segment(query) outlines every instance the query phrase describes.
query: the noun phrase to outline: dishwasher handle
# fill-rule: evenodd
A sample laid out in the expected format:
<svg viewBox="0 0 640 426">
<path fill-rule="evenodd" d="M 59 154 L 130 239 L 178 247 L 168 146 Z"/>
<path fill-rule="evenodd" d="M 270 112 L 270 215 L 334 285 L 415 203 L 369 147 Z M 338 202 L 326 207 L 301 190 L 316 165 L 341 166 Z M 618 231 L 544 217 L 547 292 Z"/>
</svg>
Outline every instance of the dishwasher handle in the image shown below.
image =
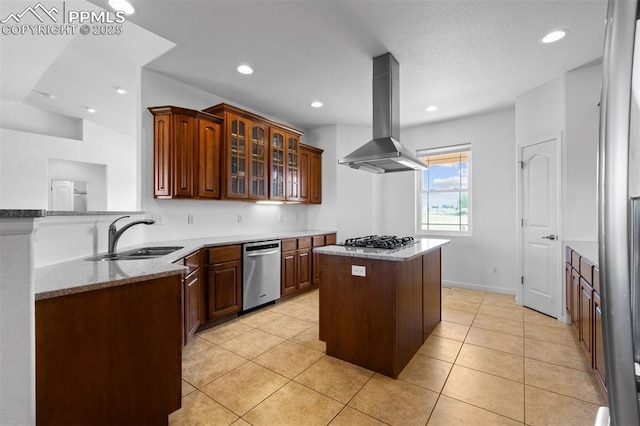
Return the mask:
<svg viewBox="0 0 640 426">
<path fill-rule="evenodd" d="M 278 249 L 273 251 L 267 252 L 258 252 L 250 254 L 245 254 L 246 257 L 254 257 L 270 255 L 279 253 Z"/>
</svg>

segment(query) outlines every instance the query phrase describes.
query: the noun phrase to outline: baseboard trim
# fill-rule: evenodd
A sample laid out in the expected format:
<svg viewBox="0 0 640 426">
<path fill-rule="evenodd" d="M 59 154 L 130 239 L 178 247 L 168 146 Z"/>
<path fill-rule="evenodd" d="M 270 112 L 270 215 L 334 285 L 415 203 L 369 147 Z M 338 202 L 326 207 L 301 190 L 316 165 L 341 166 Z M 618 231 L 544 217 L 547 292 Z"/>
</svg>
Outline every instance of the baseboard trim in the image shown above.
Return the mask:
<svg viewBox="0 0 640 426">
<path fill-rule="evenodd" d="M 495 293 L 507 294 L 516 296 L 516 291 L 514 290 L 497 287 L 480 285 L 476 284 L 468 283 L 453 281 L 444 281 L 443 279 L 442 284 L 443 287 L 453 287 L 470 289 Z"/>
</svg>

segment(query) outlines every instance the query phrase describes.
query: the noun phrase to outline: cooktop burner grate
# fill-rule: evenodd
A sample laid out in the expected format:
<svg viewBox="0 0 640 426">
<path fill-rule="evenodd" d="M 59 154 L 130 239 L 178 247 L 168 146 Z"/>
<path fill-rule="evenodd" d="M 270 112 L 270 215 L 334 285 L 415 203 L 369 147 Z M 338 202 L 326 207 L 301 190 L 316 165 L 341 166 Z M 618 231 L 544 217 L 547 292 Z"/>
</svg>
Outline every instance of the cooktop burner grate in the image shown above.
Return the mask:
<svg viewBox="0 0 640 426">
<path fill-rule="evenodd" d="M 353 247 L 378 248 L 391 249 L 396 248 L 413 243 L 415 238 L 411 237 L 383 236 L 374 235 L 347 239 L 343 245 Z"/>
</svg>

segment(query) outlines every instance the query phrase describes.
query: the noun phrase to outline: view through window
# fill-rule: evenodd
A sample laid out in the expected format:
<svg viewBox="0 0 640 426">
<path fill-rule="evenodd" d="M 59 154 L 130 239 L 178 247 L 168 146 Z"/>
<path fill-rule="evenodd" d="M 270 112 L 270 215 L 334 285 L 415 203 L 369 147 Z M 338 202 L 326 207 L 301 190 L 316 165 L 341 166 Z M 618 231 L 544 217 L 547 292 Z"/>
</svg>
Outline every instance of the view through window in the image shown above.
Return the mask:
<svg viewBox="0 0 640 426">
<path fill-rule="evenodd" d="M 445 233 L 453 233 L 470 234 L 470 227 L 471 207 L 470 203 L 471 187 L 470 183 L 471 145 L 466 144 L 433 149 L 426 149 L 417 151 L 417 155 L 429 169 L 421 171 L 418 193 L 418 233 L 427 233 L 433 231 Z"/>
</svg>

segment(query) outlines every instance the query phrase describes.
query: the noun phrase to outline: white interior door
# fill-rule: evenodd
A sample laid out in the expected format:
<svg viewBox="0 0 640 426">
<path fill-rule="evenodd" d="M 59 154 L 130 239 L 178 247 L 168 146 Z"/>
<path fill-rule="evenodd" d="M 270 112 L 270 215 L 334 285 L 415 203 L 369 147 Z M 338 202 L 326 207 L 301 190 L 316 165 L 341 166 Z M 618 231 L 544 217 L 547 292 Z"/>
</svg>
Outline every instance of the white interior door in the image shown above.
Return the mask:
<svg viewBox="0 0 640 426">
<path fill-rule="evenodd" d="M 560 281 L 558 270 L 558 255 L 560 242 L 557 235 L 558 223 L 558 170 L 557 139 L 552 139 L 543 142 L 522 147 L 522 192 L 523 292 L 523 305 L 557 318 L 559 314 Z"/>
<path fill-rule="evenodd" d="M 50 209 L 54 211 L 74 211 L 74 182 L 69 180 L 61 180 L 51 179 L 51 205 Z"/>
</svg>

